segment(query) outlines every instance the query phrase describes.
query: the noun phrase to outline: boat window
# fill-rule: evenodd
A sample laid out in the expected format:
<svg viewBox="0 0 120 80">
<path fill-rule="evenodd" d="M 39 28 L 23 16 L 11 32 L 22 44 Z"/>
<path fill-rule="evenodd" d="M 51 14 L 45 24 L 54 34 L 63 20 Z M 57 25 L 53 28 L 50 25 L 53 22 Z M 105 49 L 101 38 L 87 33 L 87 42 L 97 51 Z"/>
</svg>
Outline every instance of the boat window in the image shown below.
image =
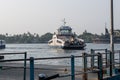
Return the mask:
<svg viewBox="0 0 120 80">
<path fill-rule="evenodd" d="M 52 43 L 54 41 L 50 41 L 47 43 Z"/>
<path fill-rule="evenodd" d="M 57 40 L 58 43 L 63 43 L 61 41 Z"/>
<path fill-rule="evenodd" d="M 61 30 L 61 32 L 60 30 L 61 34 L 70 34 L 72 32 L 69 30 Z"/>
<path fill-rule="evenodd" d="M 64 40 L 69 39 L 71 39 L 71 36 L 64 36 L 58 35 L 57 37 L 60 39 Z"/>
</svg>

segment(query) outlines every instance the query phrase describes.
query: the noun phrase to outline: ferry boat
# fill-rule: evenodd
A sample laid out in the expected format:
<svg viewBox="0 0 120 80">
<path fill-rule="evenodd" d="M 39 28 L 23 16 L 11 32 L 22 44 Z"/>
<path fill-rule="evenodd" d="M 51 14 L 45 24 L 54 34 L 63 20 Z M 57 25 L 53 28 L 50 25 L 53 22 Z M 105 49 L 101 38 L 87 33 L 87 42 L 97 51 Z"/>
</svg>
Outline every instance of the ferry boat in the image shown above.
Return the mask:
<svg viewBox="0 0 120 80">
<path fill-rule="evenodd" d="M 70 26 L 66 26 L 65 24 L 67 23 L 64 21 L 64 25 L 63 26 L 62 26 L 58 29 L 57 33 L 54 33 L 52 39 L 48 41 L 48 45 L 56 47 L 54 46 L 59 47 L 61 47 L 63 49 L 80 49 L 80 50 L 84 49 L 84 48 L 86 45 L 83 39 L 78 38 L 76 34 L 72 32 L 72 28 Z"/>
<path fill-rule="evenodd" d="M 5 41 L 4 40 L 0 40 L 0 49 L 5 49 Z"/>
</svg>

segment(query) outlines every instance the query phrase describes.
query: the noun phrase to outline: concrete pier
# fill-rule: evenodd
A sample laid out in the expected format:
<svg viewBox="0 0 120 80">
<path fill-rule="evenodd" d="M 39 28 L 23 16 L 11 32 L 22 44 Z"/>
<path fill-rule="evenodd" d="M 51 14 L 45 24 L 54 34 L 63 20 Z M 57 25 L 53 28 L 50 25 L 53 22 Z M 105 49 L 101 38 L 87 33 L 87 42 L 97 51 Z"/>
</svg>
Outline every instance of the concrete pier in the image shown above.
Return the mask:
<svg viewBox="0 0 120 80">
<path fill-rule="evenodd" d="M 21 63 L 0 63 L 0 65 L 4 66 L 0 69 L 0 80 L 23 80 L 24 67 L 22 66 L 25 64 Z M 34 68 L 35 73 L 34 71 L 35 79 L 33 80 L 38 80 L 38 75 L 41 74 L 47 74 L 45 75 L 50 76 L 56 74 L 65 75 L 70 74 L 70 66 L 66 66 L 54 65 L 49 65 L 35 64 L 35 70 Z M 89 79 L 87 80 L 97 80 L 97 74 L 95 73 L 89 73 L 88 76 Z M 30 80 L 30 73 L 29 64 L 27 64 L 26 75 L 26 80 Z M 71 80 L 71 76 L 67 77 L 62 77 L 54 79 L 55 80 Z M 76 66 L 78 67 L 75 67 L 75 71 L 76 73 L 80 73 L 82 69 L 80 66 Z M 75 80 L 83 80 L 82 77 L 84 75 L 76 75 L 75 78 Z"/>
</svg>

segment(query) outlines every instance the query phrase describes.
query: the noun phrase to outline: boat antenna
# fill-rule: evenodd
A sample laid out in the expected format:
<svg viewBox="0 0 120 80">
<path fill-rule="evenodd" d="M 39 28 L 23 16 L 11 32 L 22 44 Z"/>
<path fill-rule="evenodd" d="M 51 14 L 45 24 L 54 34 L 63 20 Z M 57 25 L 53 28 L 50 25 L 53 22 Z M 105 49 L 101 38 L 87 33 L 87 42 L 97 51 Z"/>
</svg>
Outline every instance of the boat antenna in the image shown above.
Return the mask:
<svg viewBox="0 0 120 80">
<path fill-rule="evenodd" d="M 105 21 L 105 28 L 107 28 L 107 23 Z"/>
<path fill-rule="evenodd" d="M 64 17 L 63 23 L 65 24 L 63 24 L 65 27 L 66 22 Z"/>
</svg>

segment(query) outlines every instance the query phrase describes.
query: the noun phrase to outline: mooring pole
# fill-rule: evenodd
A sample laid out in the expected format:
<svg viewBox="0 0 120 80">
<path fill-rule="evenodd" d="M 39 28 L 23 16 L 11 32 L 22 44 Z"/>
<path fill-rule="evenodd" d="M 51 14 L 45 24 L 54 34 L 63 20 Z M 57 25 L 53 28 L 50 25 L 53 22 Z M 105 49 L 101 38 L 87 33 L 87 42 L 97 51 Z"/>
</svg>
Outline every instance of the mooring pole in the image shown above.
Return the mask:
<svg viewBox="0 0 120 80">
<path fill-rule="evenodd" d="M 111 6 L 111 28 L 110 41 L 110 47 L 112 55 L 111 53 L 111 59 L 110 59 L 112 62 L 112 71 L 114 68 L 114 21 L 113 8 L 113 0 L 111 0 L 110 4 Z"/>
</svg>

